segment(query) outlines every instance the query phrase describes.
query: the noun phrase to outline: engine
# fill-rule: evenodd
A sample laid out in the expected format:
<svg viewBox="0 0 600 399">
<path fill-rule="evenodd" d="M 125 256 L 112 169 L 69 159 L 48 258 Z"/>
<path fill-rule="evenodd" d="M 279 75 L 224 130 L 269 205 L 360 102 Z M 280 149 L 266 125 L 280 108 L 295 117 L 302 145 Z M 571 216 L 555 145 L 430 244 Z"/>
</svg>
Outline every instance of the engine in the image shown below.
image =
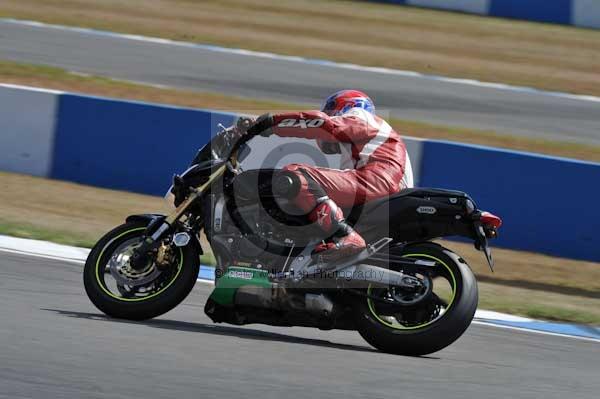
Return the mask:
<svg viewBox="0 0 600 399">
<path fill-rule="evenodd" d="M 269 202 L 236 203 L 232 200 L 228 200 L 222 195 L 214 201 L 212 216 L 212 225 L 210 229 L 206 228 L 207 235 L 215 252 L 225 263 L 264 268 L 274 272 L 280 271 L 288 259 L 301 251 L 311 230 L 311 226 L 306 226 L 306 218 L 302 215 L 291 215 L 282 210 L 279 205 Z"/>
</svg>

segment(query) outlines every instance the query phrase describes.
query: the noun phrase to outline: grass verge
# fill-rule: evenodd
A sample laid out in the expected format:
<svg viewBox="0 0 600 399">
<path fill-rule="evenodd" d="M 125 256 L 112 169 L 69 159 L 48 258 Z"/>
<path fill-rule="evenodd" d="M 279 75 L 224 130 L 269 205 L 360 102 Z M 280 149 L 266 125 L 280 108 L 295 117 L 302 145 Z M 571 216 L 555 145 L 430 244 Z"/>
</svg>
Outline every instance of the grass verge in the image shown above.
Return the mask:
<svg viewBox="0 0 600 399">
<path fill-rule="evenodd" d="M 513 314 L 536 319 L 587 324 L 596 326 L 600 325 L 600 314 L 598 310 L 599 300 L 591 300 L 585 297 L 558 295 L 541 291 L 514 288 L 479 282 L 479 308 Z"/>
<path fill-rule="evenodd" d="M 418 71 L 427 74 L 437 74 L 536 87 L 544 89 L 600 95 L 600 83 L 598 51 L 600 47 L 600 31 L 565 26 L 510 20 L 360 1 L 276 0 L 208 0 L 202 1 L 178 0 L 3 0 L 0 5 L 0 16 L 144 35 L 300 56 Z"/>
<path fill-rule="evenodd" d="M 0 220 L 0 235 L 5 235 L 14 237 L 48 241 L 60 244 L 86 248 L 90 248 L 94 245 L 98 238 L 93 235 L 84 235 L 71 232 L 45 228 L 30 224 L 9 222 Z"/>
<path fill-rule="evenodd" d="M 46 240 L 71 245 L 90 247 L 104 233 L 122 222 L 128 214 L 167 211 L 162 198 L 92 187 L 71 183 L 9 173 L 0 172 L 0 234 Z M 600 324 L 600 264 L 556 258 L 538 254 L 499 249 L 494 250 L 497 266 L 495 274 L 491 274 L 481 253 L 475 251 L 471 245 L 447 241 L 442 243 L 462 255 L 471 266 L 480 281 L 480 304 L 482 308 L 538 318 L 594 324 Z M 207 263 L 213 263 L 212 254 L 208 253 L 202 260 Z M 203 248 L 208 249 L 208 244 L 203 237 L 202 242 Z"/>
<path fill-rule="evenodd" d="M 250 110 L 259 110 L 272 111 L 308 108 L 307 104 L 294 104 L 237 97 L 207 92 L 194 92 L 139 84 L 101 77 L 72 73 L 59 68 L 37 65 L 33 65 L 0 60 L 0 82 L 41 87 L 111 97 L 154 102 L 190 107 L 246 112 Z M 496 132 L 429 124 L 410 120 L 391 119 L 390 123 L 400 132 L 406 135 L 425 138 L 456 141 L 545 154 L 591 161 L 600 163 L 600 147 L 588 145 L 527 138 L 507 135 Z"/>
</svg>

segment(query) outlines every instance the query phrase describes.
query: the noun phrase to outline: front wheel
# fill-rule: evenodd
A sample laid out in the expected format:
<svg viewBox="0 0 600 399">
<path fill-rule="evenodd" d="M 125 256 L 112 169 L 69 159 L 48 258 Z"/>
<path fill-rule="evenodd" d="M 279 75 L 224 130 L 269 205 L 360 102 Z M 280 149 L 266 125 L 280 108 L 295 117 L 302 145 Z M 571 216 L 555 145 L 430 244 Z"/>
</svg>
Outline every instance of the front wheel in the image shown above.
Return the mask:
<svg viewBox="0 0 600 399">
<path fill-rule="evenodd" d="M 90 252 L 85 265 L 83 279 L 86 292 L 93 304 L 108 316 L 132 320 L 143 320 L 153 318 L 165 313 L 177 306 L 190 292 L 197 279 L 200 265 L 199 260 L 199 250 L 192 240 L 186 247 L 176 247 L 167 240 L 149 259 L 147 264 L 142 270 L 135 270 L 129 267 L 129 259 L 133 251 L 142 241 L 146 225 L 142 222 L 131 222 L 119 226 L 102 237 Z"/>
<path fill-rule="evenodd" d="M 426 243 L 406 247 L 401 254 L 402 257 L 436 262 L 435 267 L 425 269 L 412 274 L 423 279 L 428 289 L 422 291 L 423 298 L 418 298 L 419 293 L 406 294 L 394 289 L 369 287 L 366 291 L 366 296 L 358 301 L 356 322 L 359 333 L 369 344 L 382 351 L 395 354 L 416 356 L 429 354 L 441 350 L 459 338 L 469 326 L 474 316 L 478 302 L 478 292 L 476 280 L 471 270 L 464 260 L 451 251 L 433 243 Z"/>
</svg>

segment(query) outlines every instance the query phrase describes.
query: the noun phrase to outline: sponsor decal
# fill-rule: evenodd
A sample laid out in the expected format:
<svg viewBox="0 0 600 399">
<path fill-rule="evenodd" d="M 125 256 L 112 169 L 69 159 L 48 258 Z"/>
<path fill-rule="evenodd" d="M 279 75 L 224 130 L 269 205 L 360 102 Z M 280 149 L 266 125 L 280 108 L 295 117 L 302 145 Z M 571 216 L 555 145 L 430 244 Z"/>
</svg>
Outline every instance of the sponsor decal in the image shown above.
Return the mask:
<svg viewBox="0 0 600 399">
<path fill-rule="evenodd" d="M 286 127 L 306 129 L 309 128 L 317 128 L 322 126 L 326 120 L 318 118 L 320 119 L 285 119 L 281 121 L 278 125 L 278 127 Z"/>
<path fill-rule="evenodd" d="M 328 210 L 327 212 L 327 207 L 322 207 L 317 213 L 317 217 L 318 217 L 317 221 L 320 226 L 324 226 L 325 222 L 325 220 L 329 215 Z"/>
<path fill-rule="evenodd" d="M 423 214 L 435 214 L 437 210 L 436 209 L 436 208 L 428 206 L 421 206 L 417 208 L 417 212 Z"/>
<path fill-rule="evenodd" d="M 253 278 L 253 274 L 252 272 L 244 271 L 233 271 L 233 270 L 228 272 L 228 276 L 232 278 L 236 278 L 250 280 Z"/>
</svg>

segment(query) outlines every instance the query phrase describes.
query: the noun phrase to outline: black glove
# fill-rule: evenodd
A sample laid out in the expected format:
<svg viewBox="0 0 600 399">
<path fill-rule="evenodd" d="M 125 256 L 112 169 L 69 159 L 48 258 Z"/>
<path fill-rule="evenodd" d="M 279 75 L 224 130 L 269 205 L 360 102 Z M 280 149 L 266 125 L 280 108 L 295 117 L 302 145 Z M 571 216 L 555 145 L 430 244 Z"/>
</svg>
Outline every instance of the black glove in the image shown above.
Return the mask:
<svg viewBox="0 0 600 399">
<path fill-rule="evenodd" d="M 252 136 L 261 135 L 268 138 L 272 133 L 272 128 L 274 124 L 274 120 L 272 115 L 269 112 L 258 117 L 251 126 L 247 129 L 246 133 Z"/>
<path fill-rule="evenodd" d="M 244 116 L 240 116 L 237 121 L 236 123 L 236 127 L 238 131 L 242 133 L 246 133 L 249 128 L 255 123 L 255 119 L 252 117 Z"/>
</svg>

